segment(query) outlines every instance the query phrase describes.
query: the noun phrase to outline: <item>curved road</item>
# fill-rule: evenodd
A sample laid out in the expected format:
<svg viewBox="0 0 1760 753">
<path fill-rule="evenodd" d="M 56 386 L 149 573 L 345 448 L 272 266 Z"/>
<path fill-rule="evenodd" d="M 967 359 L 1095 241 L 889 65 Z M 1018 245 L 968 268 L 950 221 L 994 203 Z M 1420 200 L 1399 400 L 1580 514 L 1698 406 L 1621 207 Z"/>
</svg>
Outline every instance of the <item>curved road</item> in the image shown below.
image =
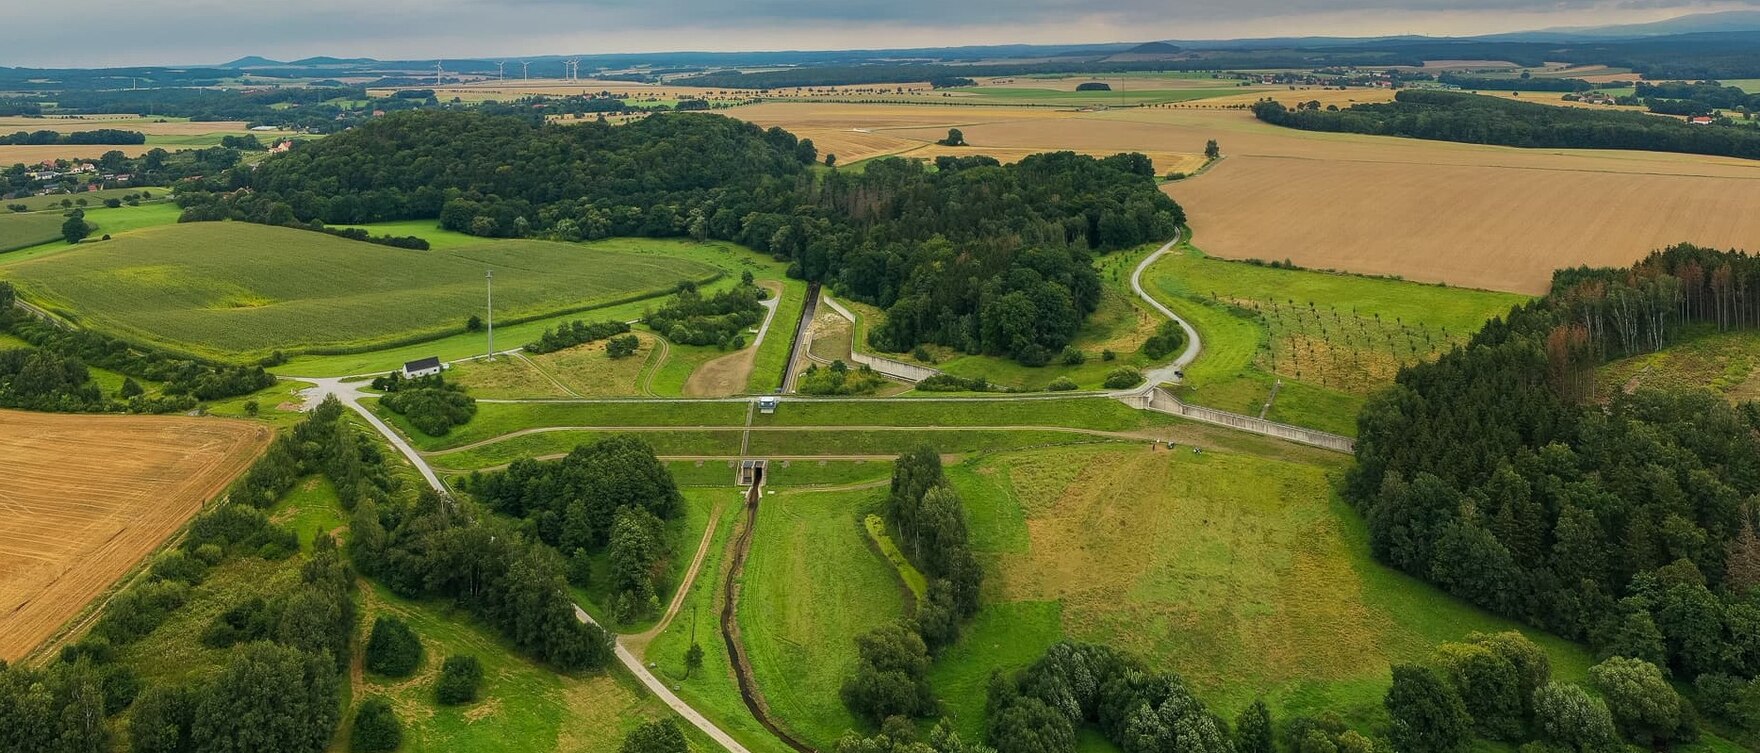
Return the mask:
<svg viewBox="0 0 1760 753">
<path fill-rule="evenodd" d="M 396 431 L 359 402 L 364 395 L 359 382 L 346 382 L 344 378 L 317 378 L 301 377 L 296 379 L 314 385 L 302 392 L 308 408 L 332 395 L 361 416 L 406 457 L 433 489 L 443 494 L 451 493 L 427 462 L 424 453 L 417 451 Z M 1151 307 L 1179 325 L 1187 337 L 1186 348 L 1171 364 L 1146 371 L 1144 384 L 1140 387 L 1101 393 L 1108 397 L 1128 397 L 1146 394 L 1160 384 L 1180 381 L 1180 374 L 1201 352 L 1201 339 L 1196 329 L 1145 291 L 1141 281 L 1143 273 L 1158 259 L 1175 248 L 1183 239 L 1183 229 L 1175 237 L 1143 260 L 1134 269 L 1130 278 L 1133 291 Z M 676 695 L 647 668 L 631 649 L 630 644 L 646 642 L 651 635 L 619 636 L 615 643 L 615 656 L 645 687 L 676 713 L 731 753 L 750 753 L 745 747 Z M 915 402 L 1093 398 L 1098 395 L 1091 392 L 1074 394 L 1030 393 L 1010 396 L 911 398 Z M 679 402 L 677 398 L 652 397 L 643 399 L 485 400 L 479 402 Z M 754 402 L 756 397 L 740 396 L 720 399 L 698 399 L 699 402 Z M 774 296 L 758 339 L 766 334 L 776 309 Z M 576 618 L 592 624 L 594 619 L 577 605 Z M 677 609 L 679 599 L 677 595 L 668 610 L 668 618 Z M 701 560 L 706 540 L 698 547 L 697 560 Z M 1121 433 L 1081 431 L 1101 435 Z M 507 438 L 502 437 L 479 443 L 485 444 Z"/>
<path fill-rule="evenodd" d="M 1181 381 L 1183 370 L 1192 363 L 1199 354 L 1202 346 L 1199 334 L 1195 328 L 1145 291 L 1141 281 L 1143 273 L 1156 261 L 1182 243 L 1184 232 L 1182 228 L 1174 238 L 1148 256 L 1134 268 L 1130 280 L 1133 291 L 1154 309 L 1179 325 L 1186 335 L 1187 347 L 1171 364 L 1145 372 L 1145 384 L 1133 393 L 1146 393 L 1162 383 L 1177 383 Z"/>
</svg>

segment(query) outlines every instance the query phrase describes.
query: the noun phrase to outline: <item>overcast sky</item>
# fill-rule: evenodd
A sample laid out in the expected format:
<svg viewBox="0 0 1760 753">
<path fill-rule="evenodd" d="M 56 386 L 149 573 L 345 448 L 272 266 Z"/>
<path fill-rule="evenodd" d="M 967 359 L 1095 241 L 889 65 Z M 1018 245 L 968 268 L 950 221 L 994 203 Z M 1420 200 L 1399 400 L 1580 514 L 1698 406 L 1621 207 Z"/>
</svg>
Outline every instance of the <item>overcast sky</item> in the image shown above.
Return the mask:
<svg viewBox="0 0 1760 753">
<path fill-rule="evenodd" d="M 1693 12 L 1760 8 L 1760 2 L 1686 2 L 1682 0 L 1561 0 L 1551 3 L 1522 0 L 303 0 L 293 3 L 257 0 L 0 0 L 0 65 L 29 67 L 216 64 L 248 54 L 288 60 L 315 55 L 409 59 L 692 50 L 720 51 L 889 48 L 1014 43 L 1065 43 L 1299 35 L 1472 34 L 1552 27 L 1653 21 Z"/>
</svg>

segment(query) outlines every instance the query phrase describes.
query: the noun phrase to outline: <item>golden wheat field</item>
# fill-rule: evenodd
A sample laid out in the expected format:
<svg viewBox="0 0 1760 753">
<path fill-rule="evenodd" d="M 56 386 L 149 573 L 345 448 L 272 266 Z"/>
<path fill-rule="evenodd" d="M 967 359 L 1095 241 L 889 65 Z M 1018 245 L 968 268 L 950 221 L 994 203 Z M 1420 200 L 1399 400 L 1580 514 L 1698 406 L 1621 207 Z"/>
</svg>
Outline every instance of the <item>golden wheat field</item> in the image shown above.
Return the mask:
<svg viewBox="0 0 1760 753">
<path fill-rule="evenodd" d="M 273 437 L 268 426 L 240 421 L 186 417 L 71 415 L 0 411 L 0 532 L 0 659 L 14 661 L 48 638 L 183 525 L 200 507 L 246 468 Z"/>
<path fill-rule="evenodd" d="M 1659 247 L 1683 241 L 1718 247 L 1760 247 L 1760 161 L 1652 152 L 1516 148 L 1283 129 L 1260 123 L 1247 111 L 1173 107 L 1128 108 L 1087 112 L 1051 109 L 812 103 L 766 103 L 724 111 L 766 126 L 778 125 L 810 138 L 845 164 L 874 154 L 931 154 L 926 146 L 958 126 L 975 153 L 1015 154 L 1060 148 L 1101 155 L 1130 150 L 1155 155 L 1198 154 L 1208 139 L 1218 140 L 1225 158 L 1201 176 L 1168 185 L 1165 190 L 1188 209 L 1197 244 L 1210 254 L 1230 258 L 1288 259 L 1309 266 L 1527 293 L 1543 292 L 1554 269 L 1582 264 L 1624 265 Z M 1289 91 L 1297 98 L 1389 96 L 1384 91 Z"/>
</svg>

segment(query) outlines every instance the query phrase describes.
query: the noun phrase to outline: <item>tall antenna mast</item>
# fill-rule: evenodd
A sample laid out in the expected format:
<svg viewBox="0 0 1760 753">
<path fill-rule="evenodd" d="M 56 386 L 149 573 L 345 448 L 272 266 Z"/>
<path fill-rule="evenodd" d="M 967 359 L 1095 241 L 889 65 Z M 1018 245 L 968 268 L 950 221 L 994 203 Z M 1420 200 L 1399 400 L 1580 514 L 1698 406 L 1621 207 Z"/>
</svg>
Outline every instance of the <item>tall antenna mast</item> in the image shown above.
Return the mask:
<svg viewBox="0 0 1760 753">
<path fill-rule="evenodd" d="M 486 324 L 488 347 L 487 357 L 492 360 L 495 350 L 493 343 L 493 301 L 492 297 L 493 285 L 493 270 L 486 270 L 487 291 Z"/>
</svg>

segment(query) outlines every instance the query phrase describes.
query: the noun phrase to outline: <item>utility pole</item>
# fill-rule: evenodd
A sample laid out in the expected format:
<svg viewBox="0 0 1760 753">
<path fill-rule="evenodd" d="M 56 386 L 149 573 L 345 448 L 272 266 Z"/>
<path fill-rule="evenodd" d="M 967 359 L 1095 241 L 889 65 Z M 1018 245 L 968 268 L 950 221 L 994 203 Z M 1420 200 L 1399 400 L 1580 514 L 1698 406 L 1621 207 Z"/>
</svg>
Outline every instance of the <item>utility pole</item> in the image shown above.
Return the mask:
<svg viewBox="0 0 1760 753">
<path fill-rule="evenodd" d="M 488 345 L 487 358 L 492 360 L 495 350 L 493 343 L 493 269 L 486 270 L 487 292 L 487 310 L 486 325 Z"/>
</svg>

